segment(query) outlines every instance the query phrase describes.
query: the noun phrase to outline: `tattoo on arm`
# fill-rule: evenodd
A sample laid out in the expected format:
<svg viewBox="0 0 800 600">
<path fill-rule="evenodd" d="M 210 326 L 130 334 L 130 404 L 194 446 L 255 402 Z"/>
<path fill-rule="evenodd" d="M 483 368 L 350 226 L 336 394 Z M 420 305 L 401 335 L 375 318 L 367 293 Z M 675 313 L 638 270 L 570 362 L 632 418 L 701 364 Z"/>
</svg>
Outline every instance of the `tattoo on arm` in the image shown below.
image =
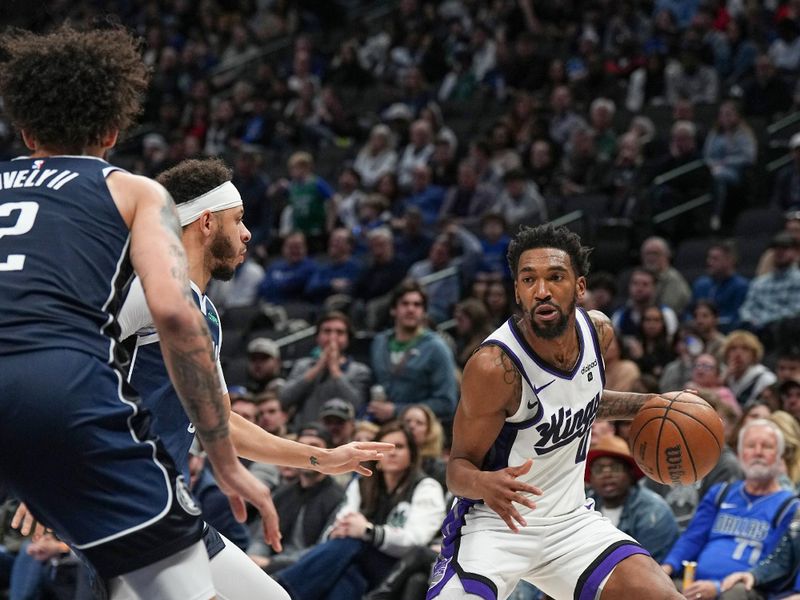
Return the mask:
<svg viewBox="0 0 800 600">
<path fill-rule="evenodd" d="M 227 437 L 229 433 L 229 416 L 220 394 L 220 384 L 216 369 L 208 369 L 208 361 L 214 362 L 213 353 L 209 356 L 210 336 L 204 324 L 198 323 L 198 328 L 182 335 L 179 342 L 181 347 L 174 343 L 167 344 L 162 338 L 162 351 L 171 368 L 173 382 L 189 418 L 195 425 L 198 436 L 204 441 L 211 442 Z"/>
<path fill-rule="evenodd" d="M 604 390 L 601 399 L 597 415 L 597 419 L 632 419 L 644 403 L 651 398 L 651 394 L 630 393 Z"/>
<path fill-rule="evenodd" d="M 519 397 L 521 393 L 521 377 L 519 372 L 514 364 L 504 351 L 500 350 L 495 360 L 495 364 L 503 369 L 503 379 L 505 383 L 513 387 L 514 395 L 515 397 Z"/>
<path fill-rule="evenodd" d="M 313 466 L 318 466 L 319 462 L 319 460 L 313 455 L 309 457 L 310 464 Z"/>
</svg>

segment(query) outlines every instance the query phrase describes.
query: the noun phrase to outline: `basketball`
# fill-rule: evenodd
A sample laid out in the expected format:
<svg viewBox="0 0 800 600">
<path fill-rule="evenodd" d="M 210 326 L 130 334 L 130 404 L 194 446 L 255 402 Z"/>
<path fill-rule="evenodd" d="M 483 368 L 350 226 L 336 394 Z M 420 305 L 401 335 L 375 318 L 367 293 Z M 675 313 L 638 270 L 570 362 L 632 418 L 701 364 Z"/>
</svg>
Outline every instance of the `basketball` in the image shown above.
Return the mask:
<svg viewBox="0 0 800 600">
<path fill-rule="evenodd" d="M 632 421 L 629 437 L 631 450 L 635 461 L 648 477 L 658 482 L 669 485 L 691 484 L 706 476 L 718 462 L 724 443 L 723 423 L 717 412 L 701 398 L 688 392 L 682 391 L 661 394 L 645 403 Z"/>
</svg>

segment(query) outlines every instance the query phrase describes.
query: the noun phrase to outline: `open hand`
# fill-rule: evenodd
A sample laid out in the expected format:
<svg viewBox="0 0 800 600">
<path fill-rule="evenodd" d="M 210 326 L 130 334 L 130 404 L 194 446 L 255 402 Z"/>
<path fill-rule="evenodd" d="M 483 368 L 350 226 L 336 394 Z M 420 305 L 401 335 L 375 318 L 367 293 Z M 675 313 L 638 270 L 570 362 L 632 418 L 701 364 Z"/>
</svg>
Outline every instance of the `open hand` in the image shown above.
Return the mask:
<svg viewBox="0 0 800 600">
<path fill-rule="evenodd" d="M 394 449 L 394 444 L 382 442 L 351 442 L 335 448 L 319 460 L 318 470 L 323 473 L 334 475 L 354 471 L 365 476 L 370 476 L 372 471 L 360 463 L 381 460 L 383 453 Z"/>
<path fill-rule="evenodd" d="M 734 586 L 738 583 L 743 583 L 746 590 L 751 590 L 755 582 L 755 580 L 752 574 L 748 572 L 736 572 L 725 577 L 721 584 L 721 591 L 726 591 Z"/>
<path fill-rule="evenodd" d="M 37 540 L 45 534 L 45 526 L 36 520 L 32 513 L 28 510 L 25 503 L 20 503 L 12 519 L 11 528 L 18 529 L 21 535 L 27 536 L 33 531 L 33 541 Z"/>
<path fill-rule="evenodd" d="M 485 504 L 494 510 L 504 521 L 513 532 L 518 532 L 518 525 L 527 526 L 526 522 L 513 503 L 520 504 L 530 509 L 535 509 L 536 504 L 523 494 L 542 495 L 542 490 L 536 487 L 518 480 L 518 477 L 528 473 L 532 465 L 532 459 L 528 459 L 525 463 L 516 467 L 509 467 L 496 471 L 481 471 L 480 474 L 483 491 L 482 498 Z"/>
</svg>

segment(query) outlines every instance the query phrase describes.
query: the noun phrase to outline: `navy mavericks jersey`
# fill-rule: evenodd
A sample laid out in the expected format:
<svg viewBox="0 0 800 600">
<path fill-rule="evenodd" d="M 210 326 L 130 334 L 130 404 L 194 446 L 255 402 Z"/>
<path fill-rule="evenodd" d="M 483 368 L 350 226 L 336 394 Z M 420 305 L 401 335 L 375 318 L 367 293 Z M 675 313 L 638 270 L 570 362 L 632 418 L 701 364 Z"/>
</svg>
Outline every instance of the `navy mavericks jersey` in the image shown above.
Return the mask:
<svg viewBox="0 0 800 600">
<path fill-rule="evenodd" d="M 138 277 L 133 283 L 119 316 L 123 340 L 135 332 L 136 344 L 129 371 L 129 381 L 154 417 L 152 424 L 153 432 L 159 436 L 184 477 L 189 481 L 188 461 L 189 450 L 194 439 L 194 427 L 185 411 L 169 377 L 161 351 L 160 341 L 148 309 Z M 219 363 L 219 355 L 222 336 L 219 315 L 211 300 L 201 292 L 192 281 L 191 288 L 195 302 L 204 316 L 211 335 L 217 367 L 223 393 L 227 392 Z"/>
<path fill-rule="evenodd" d="M 117 168 L 98 158 L 83 156 L 58 156 L 36 159 L 24 157 L 0 163 L 0 356 L 52 349 L 67 348 L 90 354 L 109 364 L 115 357 L 117 328 L 114 317 L 119 307 L 120 292 L 132 274 L 128 258 L 129 231 L 114 203 L 105 181 L 106 177 Z"/>
</svg>

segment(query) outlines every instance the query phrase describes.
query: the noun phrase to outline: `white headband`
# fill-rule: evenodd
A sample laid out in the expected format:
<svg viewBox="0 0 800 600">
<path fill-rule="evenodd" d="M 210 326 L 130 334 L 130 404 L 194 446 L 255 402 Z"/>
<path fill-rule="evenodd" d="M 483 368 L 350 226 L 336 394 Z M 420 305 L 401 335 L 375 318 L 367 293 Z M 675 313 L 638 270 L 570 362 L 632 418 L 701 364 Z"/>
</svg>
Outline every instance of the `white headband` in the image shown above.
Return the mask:
<svg viewBox="0 0 800 600">
<path fill-rule="evenodd" d="M 199 218 L 204 211 L 208 210 L 212 212 L 217 212 L 242 205 L 242 199 L 236 187 L 229 180 L 219 186 L 189 201 L 177 205 L 181 226 L 185 226 L 193 222 Z"/>
</svg>

